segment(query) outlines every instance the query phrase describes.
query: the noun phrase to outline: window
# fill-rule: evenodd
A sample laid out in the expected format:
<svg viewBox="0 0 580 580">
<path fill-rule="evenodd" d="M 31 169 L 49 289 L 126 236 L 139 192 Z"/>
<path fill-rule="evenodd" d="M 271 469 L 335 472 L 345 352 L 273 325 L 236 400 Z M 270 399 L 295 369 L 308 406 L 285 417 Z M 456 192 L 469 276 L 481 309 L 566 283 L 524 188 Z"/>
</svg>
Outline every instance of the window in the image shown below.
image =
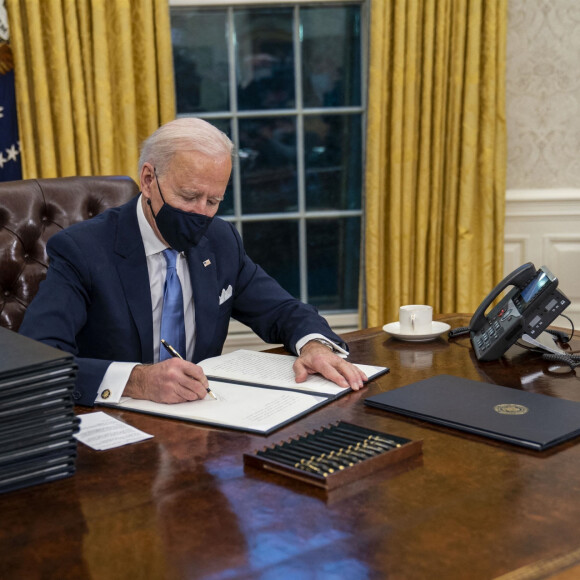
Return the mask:
<svg viewBox="0 0 580 580">
<path fill-rule="evenodd" d="M 195 115 L 204 118 L 228 134 L 239 152 L 227 193 L 218 215 L 235 223 L 242 236 L 248 254 L 293 295 L 327 313 L 357 312 L 358 304 L 362 210 L 362 166 L 364 135 L 363 46 L 366 35 L 362 27 L 364 2 L 246 3 L 242 5 L 206 2 L 188 5 L 172 0 L 171 15 L 178 116 Z"/>
</svg>

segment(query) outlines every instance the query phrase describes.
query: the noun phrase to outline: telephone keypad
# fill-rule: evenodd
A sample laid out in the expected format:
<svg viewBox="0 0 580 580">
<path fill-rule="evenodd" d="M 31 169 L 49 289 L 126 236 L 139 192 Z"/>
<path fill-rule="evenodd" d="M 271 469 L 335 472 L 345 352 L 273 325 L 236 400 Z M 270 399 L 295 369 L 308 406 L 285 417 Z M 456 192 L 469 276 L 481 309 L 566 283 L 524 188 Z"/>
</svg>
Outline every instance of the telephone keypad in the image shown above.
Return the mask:
<svg viewBox="0 0 580 580">
<path fill-rule="evenodd" d="M 488 328 L 483 331 L 477 338 L 477 345 L 479 352 L 483 352 L 493 345 L 499 337 L 504 331 L 504 329 L 498 320 L 491 320 Z M 505 312 L 505 309 L 502 311 Z M 502 313 L 498 313 L 498 315 Z"/>
</svg>

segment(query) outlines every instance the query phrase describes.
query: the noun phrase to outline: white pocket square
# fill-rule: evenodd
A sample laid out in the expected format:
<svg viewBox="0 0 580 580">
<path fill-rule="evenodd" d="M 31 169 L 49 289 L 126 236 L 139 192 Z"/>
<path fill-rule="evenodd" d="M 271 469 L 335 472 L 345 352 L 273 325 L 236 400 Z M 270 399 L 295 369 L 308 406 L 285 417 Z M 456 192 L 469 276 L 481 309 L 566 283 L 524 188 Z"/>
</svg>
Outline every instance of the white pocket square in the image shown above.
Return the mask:
<svg viewBox="0 0 580 580">
<path fill-rule="evenodd" d="M 223 289 L 219 297 L 219 305 L 221 305 L 229 299 L 232 295 L 232 287 L 230 284 L 228 287 Z"/>
</svg>

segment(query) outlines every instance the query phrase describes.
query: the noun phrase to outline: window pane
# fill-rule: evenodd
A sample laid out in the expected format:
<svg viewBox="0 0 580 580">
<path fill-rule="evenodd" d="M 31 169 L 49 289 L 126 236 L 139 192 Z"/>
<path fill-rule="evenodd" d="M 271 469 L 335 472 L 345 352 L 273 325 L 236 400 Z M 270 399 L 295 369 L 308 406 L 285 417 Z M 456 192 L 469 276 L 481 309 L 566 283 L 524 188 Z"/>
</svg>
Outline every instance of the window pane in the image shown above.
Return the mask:
<svg viewBox="0 0 580 580">
<path fill-rule="evenodd" d="M 243 213 L 267 213 L 297 210 L 296 137 L 296 125 L 294 117 L 275 117 L 277 118 L 239 119 L 239 133 L 240 147 L 239 152 L 241 187 L 243 193 L 242 206 Z"/>
<path fill-rule="evenodd" d="M 228 66 L 228 58 L 226 36 L 226 12 L 171 8 L 171 22 L 177 106 L 178 113 L 188 113 L 229 110 Z"/>
<path fill-rule="evenodd" d="M 238 89 L 238 109 L 245 110 L 275 109 L 293 107 L 295 98 L 294 81 L 294 59 L 292 27 L 292 9 L 285 8 L 281 9 L 256 9 L 235 11 L 236 47 L 237 60 L 236 65 Z"/>
<path fill-rule="evenodd" d="M 361 99 L 360 6 L 355 6 L 307 8 L 301 8 L 302 39 L 304 107 L 315 107 L 360 106 Z"/>
<path fill-rule="evenodd" d="M 243 226 L 244 245 L 249 256 L 284 287 L 289 293 L 298 298 L 300 294 L 298 235 L 298 222 L 291 220 L 280 221 L 256 222 L 246 222 Z"/>
<path fill-rule="evenodd" d="M 307 220 L 308 283 L 309 302 L 322 310 L 356 310 L 358 306 L 358 291 L 360 248 L 360 217 L 354 217 L 344 218 Z"/>
<path fill-rule="evenodd" d="M 307 210 L 330 209 L 360 209 L 361 205 L 362 175 L 361 156 L 359 152 L 362 150 L 362 134 L 361 115 L 336 115 L 306 116 L 304 120 L 305 137 L 306 195 Z"/>
</svg>

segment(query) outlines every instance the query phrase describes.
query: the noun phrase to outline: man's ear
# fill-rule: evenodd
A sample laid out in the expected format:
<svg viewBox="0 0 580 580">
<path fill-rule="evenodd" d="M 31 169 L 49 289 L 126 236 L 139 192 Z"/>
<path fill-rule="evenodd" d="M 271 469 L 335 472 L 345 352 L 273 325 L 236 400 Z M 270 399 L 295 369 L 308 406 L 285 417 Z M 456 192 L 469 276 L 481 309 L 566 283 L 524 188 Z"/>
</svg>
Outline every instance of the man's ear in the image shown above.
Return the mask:
<svg viewBox="0 0 580 580">
<path fill-rule="evenodd" d="M 149 162 L 145 162 L 142 167 L 140 177 L 140 187 L 142 192 L 145 193 L 145 197 L 150 198 L 151 196 L 151 189 L 153 182 L 155 179 L 153 166 Z"/>
</svg>

